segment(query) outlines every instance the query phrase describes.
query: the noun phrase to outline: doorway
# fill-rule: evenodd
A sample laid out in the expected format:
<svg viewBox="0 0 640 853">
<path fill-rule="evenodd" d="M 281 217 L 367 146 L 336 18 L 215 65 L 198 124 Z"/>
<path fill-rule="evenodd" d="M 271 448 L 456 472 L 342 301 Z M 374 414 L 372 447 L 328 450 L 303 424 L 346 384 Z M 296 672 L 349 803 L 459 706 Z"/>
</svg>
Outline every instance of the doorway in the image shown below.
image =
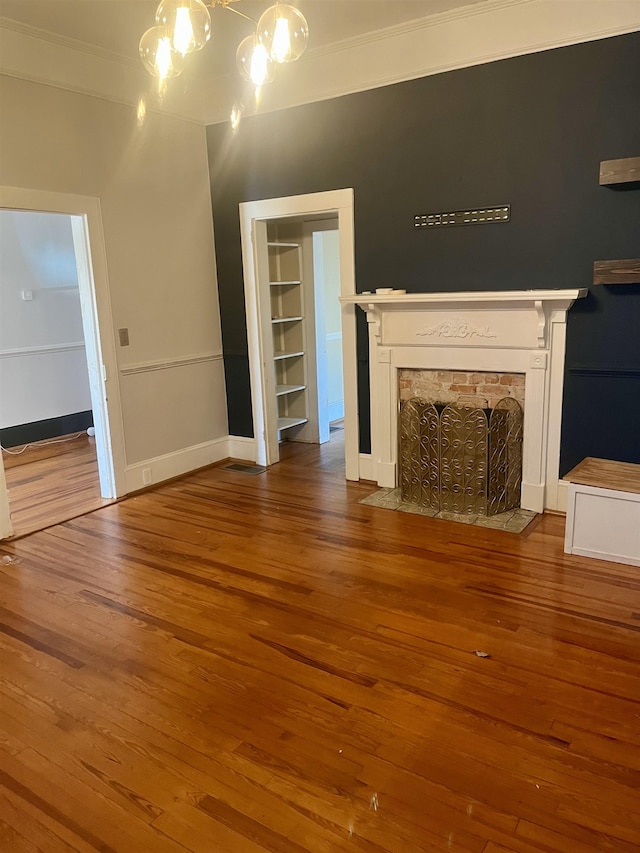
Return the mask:
<svg viewBox="0 0 640 853">
<path fill-rule="evenodd" d="M 81 317 L 76 332 L 81 329 L 88 373 L 88 394 L 95 432 L 95 449 L 101 500 L 111 500 L 118 496 L 122 477 L 124 453 L 118 389 L 115 380 L 109 384 L 109 401 L 107 405 L 107 379 L 115 376 L 115 350 L 109 334 L 103 334 L 98 322 L 98 305 L 102 324 L 111 333 L 112 326 L 104 260 L 104 248 L 98 199 L 14 188 L 0 187 L 0 209 L 15 215 L 32 213 L 67 217 L 78 288 L 78 298 Z M 0 538 L 6 538 L 14 534 L 6 485 L 8 477 L 0 458 Z M 36 357 L 40 357 L 47 351 L 72 356 L 74 349 L 82 348 L 79 340 L 70 347 L 37 346 L 23 349 L 35 349 Z M 10 358 L 20 355 L 20 346 L 10 346 L 15 342 L 5 329 L 4 340 L 0 342 L 0 350 Z M 30 303 L 37 294 L 27 284 L 19 290 L 21 300 Z M 20 387 L 20 370 L 24 370 L 24 365 L 11 376 L 3 377 L 14 389 Z M 33 257 L 41 264 L 51 263 L 51 258 L 32 245 Z M 33 372 L 22 384 L 23 395 L 28 384 L 37 384 L 34 377 L 38 374 Z M 78 387 L 71 389 L 71 395 L 78 396 Z"/>
<path fill-rule="evenodd" d="M 321 442 L 320 409 L 324 408 L 324 436 L 328 439 L 328 397 L 324 393 L 318 398 L 318 361 L 322 361 L 327 335 L 316 323 L 316 313 L 321 312 L 316 287 L 305 292 L 301 284 L 320 273 L 319 254 L 314 262 L 313 242 L 320 246 L 325 231 L 335 233 L 340 296 L 355 294 L 353 224 L 353 190 L 337 191 L 243 203 L 240 212 L 254 428 L 257 462 L 268 466 L 279 460 L 278 440 L 285 428 L 298 441 Z M 335 334 L 342 351 L 345 474 L 347 479 L 359 479 L 355 305 L 343 305 L 340 314 L 340 328 Z M 310 251 L 301 252 L 305 239 L 310 242 Z M 300 232 L 300 240 L 294 239 L 296 227 Z M 326 370 L 319 384 L 328 379 Z"/>
</svg>

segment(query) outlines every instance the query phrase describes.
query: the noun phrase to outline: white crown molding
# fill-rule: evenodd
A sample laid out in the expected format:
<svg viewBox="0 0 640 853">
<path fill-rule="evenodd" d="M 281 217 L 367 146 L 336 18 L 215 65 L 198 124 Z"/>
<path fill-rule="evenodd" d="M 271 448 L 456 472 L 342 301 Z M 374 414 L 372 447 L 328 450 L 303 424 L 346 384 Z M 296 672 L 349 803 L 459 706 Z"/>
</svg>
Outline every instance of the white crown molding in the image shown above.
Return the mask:
<svg viewBox="0 0 640 853">
<path fill-rule="evenodd" d="M 171 87 L 160 105 L 154 90 L 154 80 L 139 62 L 109 51 L 4 18 L 0 18 L 0 75 L 11 77 L 109 101 L 136 108 L 142 100 L 145 104 L 147 113 L 157 113 L 203 125 L 203 89 L 192 86 L 186 91 L 180 85 Z"/>
<path fill-rule="evenodd" d="M 300 62 L 283 68 L 274 85 L 265 89 L 260 111 L 266 112 L 337 97 L 439 73 L 640 30 L 640 3 L 636 0 L 544 0 L 486 0 L 482 2 L 364 34 L 310 50 Z M 202 124 L 227 122 L 239 83 L 234 73 L 215 78 L 181 78 L 173 83 L 161 105 L 152 96 L 153 81 L 136 60 L 0 16 L 0 74 L 47 85 L 135 107 L 143 97 L 149 111 Z"/>
<path fill-rule="evenodd" d="M 137 61 L 129 57 L 74 38 L 56 33 L 6 17 L 0 15 L 0 29 L 16 33 L 70 49 L 112 61 L 117 61 L 130 67 L 137 67 Z"/>
<path fill-rule="evenodd" d="M 406 34 L 445 25 L 503 9 L 535 2 L 535 0 L 484 0 L 484 2 L 460 7 L 421 18 L 405 21 L 398 24 L 354 36 L 309 50 L 308 55 L 313 57 L 328 56 L 339 52 L 351 50 L 363 46 L 401 37 Z"/>
<path fill-rule="evenodd" d="M 640 3 L 636 0 L 579 0 L 579 14 L 576 13 L 577 0 L 489 0 L 485 2 L 349 39 L 311 51 L 294 66 L 287 66 L 269 91 L 265 90 L 260 112 L 272 111 L 328 99 L 445 72 L 513 57 L 629 33 L 640 30 Z M 210 91 L 206 125 L 227 121 L 231 105 L 223 86 L 214 81 Z"/>
</svg>

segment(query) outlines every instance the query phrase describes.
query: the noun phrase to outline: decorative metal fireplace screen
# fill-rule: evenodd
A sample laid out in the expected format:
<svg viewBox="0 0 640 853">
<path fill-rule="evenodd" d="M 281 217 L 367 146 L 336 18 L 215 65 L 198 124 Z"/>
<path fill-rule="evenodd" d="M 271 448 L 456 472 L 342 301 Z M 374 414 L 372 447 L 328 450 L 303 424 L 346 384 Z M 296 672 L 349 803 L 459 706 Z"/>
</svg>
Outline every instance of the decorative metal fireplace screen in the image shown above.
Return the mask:
<svg viewBox="0 0 640 853">
<path fill-rule="evenodd" d="M 400 446 L 399 450 L 401 495 L 403 500 L 439 511 L 445 510 L 464 514 L 493 515 L 519 506 L 522 472 L 523 409 L 513 397 L 499 400 L 491 410 L 458 404 L 434 404 L 415 398 L 402 403 L 400 415 Z"/>
</svg>

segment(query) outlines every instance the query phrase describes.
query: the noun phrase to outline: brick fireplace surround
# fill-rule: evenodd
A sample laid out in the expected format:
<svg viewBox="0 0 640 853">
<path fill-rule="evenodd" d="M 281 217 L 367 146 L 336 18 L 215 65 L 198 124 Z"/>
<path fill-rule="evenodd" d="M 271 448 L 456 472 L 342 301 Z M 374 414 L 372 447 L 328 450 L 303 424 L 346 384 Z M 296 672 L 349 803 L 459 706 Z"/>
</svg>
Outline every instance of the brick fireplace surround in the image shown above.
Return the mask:
<svg viewBox="0 0 640 853">
<path fill-rule="evenodd" d="M 387 294 L 360 294 L 340 298 L 343 304 L 357 304 L 366 312 L 369 332 L 371 442 L 371 471 L 381 487 L 396 487 L 398 480 L 397 449 L 400 371 L 406 368 L 455 374 L 518 374 L 524 376 L 524 420 L 522 508 L 537 511 L 566 509 L 566 492 L 559 480 L 559 461 L 567 311 L 576 299 L 586 296 L 587 289 L 567 290 L 499 291 L 453 293 Z"/>
<path fill-rule="evenodd" d="M 482 408 L 494 408 L 497 402 L 506 397 L 516 399 L 524 410 L 525 394 L 525 375 L 517 373 L 500 373 L 469 371 L 422 370 L 402 368 L 398 371 L 399 391 L 399 399 L 403 402 L 416 397 L 431 403 L 457 403 Z"/>
</svg>

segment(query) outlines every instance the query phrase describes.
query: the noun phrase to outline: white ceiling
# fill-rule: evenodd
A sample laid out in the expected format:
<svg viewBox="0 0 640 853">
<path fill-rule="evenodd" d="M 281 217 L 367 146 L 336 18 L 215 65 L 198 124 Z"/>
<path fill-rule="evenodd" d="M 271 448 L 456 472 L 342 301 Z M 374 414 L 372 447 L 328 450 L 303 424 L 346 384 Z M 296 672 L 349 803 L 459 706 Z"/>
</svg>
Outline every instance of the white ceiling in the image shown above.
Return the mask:
<svg viewBox="0 0 640 853">
<path fill-rule="evenodd" d="M 143 32 L 153 25 L 157 0 L 0 0 L 0 16 L 61 36 L 69 38 L 133 59 L 138 56 L 138 42 Z M 309 50 L 350 38 L 454 9 L 486 2 L 486 0 L 292 0 L 307 17 L 310 31 Z M 199 59 L 200 72 L 216 78 L 233 70 L 235 61 L 235 50 L 240 40 L 251 31 L 251 23 L 219 6 L 212 10 L 212 38 Z M 238 0 L 233 6 L 256 20 L 273 0 Z"/>
</svg>

